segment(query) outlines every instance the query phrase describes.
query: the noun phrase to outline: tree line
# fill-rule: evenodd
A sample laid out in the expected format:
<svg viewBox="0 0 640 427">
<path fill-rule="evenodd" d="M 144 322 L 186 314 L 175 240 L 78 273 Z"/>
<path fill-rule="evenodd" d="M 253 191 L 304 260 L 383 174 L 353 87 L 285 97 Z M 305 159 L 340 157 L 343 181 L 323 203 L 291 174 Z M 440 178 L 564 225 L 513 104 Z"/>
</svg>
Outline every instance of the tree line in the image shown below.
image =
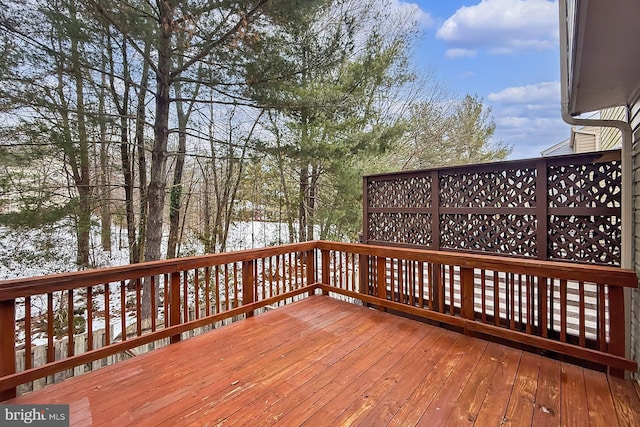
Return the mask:
<svg viewBox="0 0 640 427">
<path fill-rule="evenodd" d="M 180 256 L 186 237 L 198 240 L 205 253 L 226 250 L 231 224 L 252 218 L 286 224 L 288 242 L 322 239 L 354 240 L 361 228 L 361 175 L 393 170 L 502 159 L 508 155 L 509 147 L 491 141 L 495 127 L 489 110 L 476 95 L 456 99 L 431 75 L 411 70 L 410 54 L 421 29 L 410 11 L 395 10 L 383 2 L 371 0 L 163 0 L 0 0 L 0 232 L 65 228 L 75 233 L 77 268 L 91 268 L 92 227 L 100 229 L 100 247 L 110 252 L 115 226 L 125 230 L 130 263 Z"/>
</svg>

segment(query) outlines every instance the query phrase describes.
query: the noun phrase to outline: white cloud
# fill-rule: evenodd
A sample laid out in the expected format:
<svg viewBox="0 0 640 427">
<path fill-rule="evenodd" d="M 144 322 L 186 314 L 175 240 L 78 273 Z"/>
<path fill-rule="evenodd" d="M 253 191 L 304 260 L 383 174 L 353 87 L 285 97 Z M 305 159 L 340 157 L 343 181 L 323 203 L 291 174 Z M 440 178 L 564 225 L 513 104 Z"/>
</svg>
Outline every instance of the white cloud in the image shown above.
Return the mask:
<svg viewBox="0 0 640 427">
<path fill-rule="evenodd" d="M 514 150 L 510 158 L 521 158 L 538 157 L 541 151 L 555 144 L 569 134 L 569 126 L 562 121 L 560 113 L 560 86 L 558 82 L 541 82 L 522 86 L 508 87 L 502 90 L 489 94 L 486 99 L 491 106 L 496 126 L 495 137 L 513 145 Z"/>
<path fill-rule="evenodd" d="M 477 52 L 476 50 L 469 49 L 455 48 L 453 49 L 448 49 L 445 54 L 446 57 L 452 59 L 460 58 L 465 57 L 472 57 L 476 56 Z"/>
<path fill-rule="evenodd" d="M 493 54 L 509 54 L 525 50 L 543 50 L 550 49 L 557 45 L 558 35 L 557 8 L 557 0 L 482 0 L 479 4 L 472 6 L 464 6 L 459 9 L 441 25 L 437 32 L 436 36 L 454 48 L 472 50 L 482 48 L 486 49 Z"/>
<path fill-rule="evenodd" d="M 530 120 L 525 117 L 506 117 L 498 117 L 495 119 L 496 125 L 502 128 L 521 128 L 530 125 Z"/>
<path fill-rule="evenodd" d="M 559 104 L 560 100 L 560 82 L 541 82 L 539 83 L 523 86 L 519 86 L 506 88 L 496 93 L 489 93 L 487 99 L 493 102 L 499 102 L 505 104 L 527 104 L 531 105 L 532 109 L 538 108 L 534 104 Z"/>
<path fill-rule="evenodd" d="M 435 21 L 431 15 L 421 9 L 417 3 L 407 2 L 400 0 L 389 0 L 388 5 L 389 9 L 398 13 L 399 15 L 408 17 L 415 22 L 426 28 L 432 27 L 435 23 Z"/>
</svg>

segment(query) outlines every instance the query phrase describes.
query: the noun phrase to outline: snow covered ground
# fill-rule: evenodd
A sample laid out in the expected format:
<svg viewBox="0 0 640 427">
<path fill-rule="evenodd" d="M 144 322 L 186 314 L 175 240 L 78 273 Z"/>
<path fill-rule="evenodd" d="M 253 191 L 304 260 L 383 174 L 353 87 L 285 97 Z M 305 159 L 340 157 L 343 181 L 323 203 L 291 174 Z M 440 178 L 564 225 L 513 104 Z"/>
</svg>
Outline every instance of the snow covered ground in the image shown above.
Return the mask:
<svg viewBox="0 0 640 427">
<path fill-rule="evenodd" d="M 52 230 L 11 230 L 0 227 L 0 280 L 39 276 L 76 270 L 75 263 L 75 235 L 72 228 L 64 224 L 60 224 Z M 227 251 L 241 250 L 288 243 L 288 229 L 285 223 L 255 222 L 237 222 L 230 227 Z M 99 245 L 100 241 L 99 228 L 95 227 L 91 237 L 91 261 L 97 268 L 128 264 L 129 258 L 128 248 L 123 247 L 122 242 L 126 242 L 126 231 L 116 227 L 112 229 L 112 251 L 106 252 Z M 34 320 L 33 333 L 33 345 L 46 344 L 46 334 L 34 324 L 36 319 L 44 319 L 47 313 L 47 295 L 36 295 L 31 298 L 31 316 Z M 110 322 L 116 336 L 121 333 L 121 314 L 122 309 L 120 285 L 113 282 L 110 286 Z M 94 288 L 93 309 L 93 331 L 105 328 L 105 299 L 99 292 L 105 293 L 101 286 Z M 25 336 L 23 319 L 25 315 L 24 299 L 18 299 L 16 305 L 16 331 L 17 345 L 24 341 Z M 193 237 L 182 244 L 182 255 L 203 255 L 203 246 Z M 75 308 L 85 308 L 84 313 L 85 325 L 88 314 L 86 297 L 82 291 L 75 293 Z M 64 296 L 58 291 L 54 296 L 53 305 L 55 309 L 64 304 Z M 126 324 L 130 325 L 136 322 L 135 313 L 131 311 L 126 314 Z M 133 297 L 134 291 L 127 291 L 127 299 Z M 166 239 L 165 235 L 164 244 L 166 248 Z"/>
<path fill-rule="evenodd" d="M 10 230 L 0 226 L 0 280 L 46 275 L 76 270 L 75 262 L 76 240 L 72 227 L 60 224 L 52 230 Z M 241 250 L 283 244 L 289 241 L 287 224 L 279 223 L 251 221 L 231 224 L 227 246 L 227 251 Z M 127 264 L 129 260 L 128 248 L 124 247 L 123 242 L 126 242 L 126 231 L 113 226 L 112 233 L 112 249 L 109 253 L 100 247 L 99 227 L 92 229 L 90 258 L 94 267 L 107 267 Z M 203 255 L 203 245 L 194 238 L 187 237 L 181 248 L 182 255 Z M 165 234 L 163 253 L 166 253 L 167 236 Z"/>
</svg>

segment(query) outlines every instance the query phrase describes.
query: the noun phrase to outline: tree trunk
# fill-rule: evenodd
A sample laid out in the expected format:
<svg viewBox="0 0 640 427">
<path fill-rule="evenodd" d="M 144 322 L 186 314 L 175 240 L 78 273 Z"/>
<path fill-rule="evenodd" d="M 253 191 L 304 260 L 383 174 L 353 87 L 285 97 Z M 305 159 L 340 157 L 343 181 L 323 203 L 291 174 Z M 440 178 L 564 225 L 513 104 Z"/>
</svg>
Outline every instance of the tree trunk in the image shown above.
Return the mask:
<svg viewBox="0 0 640 427">
<path fill-rule="evenodd" d="M 178 147 L 176 155 L 176 160 L 174 172 L 173 183 L 170 194 L 169 213 L 169 230 L 167 254 L 168 259 L 178 256 L 177 250 L 180 232 L 180 217 L 182 197 L 183 176 L 183 172 L 186 150 L 186 120 L 184 120 L 184 115 L 181 102 L 177 102 L 177 106 L 179 121 L 179 128 Z M 176 93 L 180 92 L 176 88 Z"/>
<path fill-rule="evenodd" d="M 160 27 L 158 32 L 157 47 L 158 59 L 157 63 L 155 105 L 154 140 L 151 157 L 151 170 L 147 196 L 148 200 L 148 210 L 144 257 L 145 261 L 159 260 L 161 256 L 161 250 L 163 227 L 163 214 L 165 202 L 167 153 L 171 79 L 172 53 L 172 39 L 173 17 L 175 9 L 173 2 L 163 1 L 157 3 L 158 7 Z"/>
<path fill-rule="evenodd" d="M 160 28 L 158 32 L 157 47 L 158 60 L 157 65 L 156 80 L 154 134 L 154 143 L 152 149 L 150 179 L 147 193 L 148 207 L 144 257 L 144 261 L 152 261 L 161 259 L 161 249 L 163 229 L 163 214 L 165 202 L 168 129 L 170 104 L 172 37 L 173 18 L 175 6 L 171 1 L 158 2 Z M 151 284 L 149 280 L 145 280 L 143 286 L 142 309 L 142 315 L 145 320 L 151 317 Z"/>
<path fill-rule="evenodd" d="M 125 213 L 127 232 L 127 240 L 129 252 L 129 262 L 133 263 L 137 262 L 135 255 L 137 251 L 136 236 L 136 228 L 134 208 L 134 191 L 135 187 L 129 140 L 129 108 L 130 78 L 128 66 L 127 47 L 126 41 L 123 37 L 121 50 L 123 67 L 123 89 L 117 88 L 114 78 L 115 74 L 115 63 L 111 46 L 111 39 L 109 39 L 107 49 L 110 61 L 110 85 L 113 101 L 120 118 L 120 146 L 121 164 L 124 184 L 125 200 Z M 122 100 L 120 100 L 120 92 L 122 92 Z"/>
<path fill-rule="evenodd" d="M 299 235 L 299 241 L 302 242 L 307 240 L 307 211 L 306 202 L 308 191 L 308 166 L 305 161 L 303 161 L 300 168 L 299 181 L 299 214 L 298 212 L 299 227 L 298 231 Z"/>
<path fill-rule="evenodd" d="M 110 199 L 109 158 L 108 150 L 107 131 L 105 112 L 105 98 L 106 96 L 104 88 L 106 87 L 106 62 L 103 58 L 102 65 L 102 88 L 99 93 L 99 109 L 100 149 L 99 155 L 100 169 L 100 196 L 101 240 L 101 245 L 104 251 L 111 252 L 111 220 Z"/>
<path fill-rule="evenodd" d="M 314 240 L 315 211 L 315 200 L 317 191 L 318 179 L 318 169 L 316 165 L 314 165 L 311 170 L 310 183 L 308 189 L 307 216 L 307 240 Z"/>
<path fill-rule="evenodd" d="M 90 232 L 91 200 L 91 195 L 89 151 L 89 146 L 86 128 L 85 116 L 84 93 L 84 81 L 80 65 L 80 56 L 77 38 L 71 39 L 71 59 L 74 72 L 76 98 L 78 143 L 79 155 L 79 178 L 76 183 L 79 199 L 77 230 L 77 264 L 79 268 L 87 268 L 89 264 Z M 75 3 L 69 2 L 70 13 L 75 24 L 76 18 Z"/>
<path fill-rule="evenodd" d="M 183 185 L 183 173 L 186 151 L 187 125 L 196 100 L 199 92 L 199 84 L 197 84 L 191 100 L 186 110 L 184 108 L 184 103 L 181 99 L 183 94 L 182 89 L 182 85 L 179 81 L 174 83 L 176 99 L 176 107 L 178 122 L 178 147 L 176 155 L 176 160 L 174 172 L 173 183 L 171 190 L 169 208 L 169 230 L 167 254 L 167 258 L 174 258 L 179 256 L 179 243 L 181 239 L 183 229 L 180 218 L 182 201 Z M 199 69 L 198 74 L 198 81 L 201 74 Z M 182 66 L 180 59 L 178 65 Z"/>
<path fill-rule="evenodd" d="M 209 181 L 208 176 L 204 175 L 204 196 L 203 207 L 204 211 L 203 213 L 204 217 L 203 234 L 204 246 L 204 250 L 205 254 L 213 253 L 215 249 L 212 240 L 211 226 L 210 199 L 210 194 Z"/>
<path fill-rule="evenodd" d="M 137 263 L 143 258 L 146 234 L 148 205 L 147 194 L 147 177 L 146 154 L 144 135 L 144 131 L 146 116 L 146 98 L 149 76 L 149 62 L 144 60 L 141 78 L 136 111 L 135 128 L 135 137 L 138 160 L 139 192 L 139 219 L 138 230 L 137 249 L 134 253 L 133 262 Z M 147 40 L 145 46 L 145 57 L 148 57 L 151 50 L 151 41 Z"/>
</svg>

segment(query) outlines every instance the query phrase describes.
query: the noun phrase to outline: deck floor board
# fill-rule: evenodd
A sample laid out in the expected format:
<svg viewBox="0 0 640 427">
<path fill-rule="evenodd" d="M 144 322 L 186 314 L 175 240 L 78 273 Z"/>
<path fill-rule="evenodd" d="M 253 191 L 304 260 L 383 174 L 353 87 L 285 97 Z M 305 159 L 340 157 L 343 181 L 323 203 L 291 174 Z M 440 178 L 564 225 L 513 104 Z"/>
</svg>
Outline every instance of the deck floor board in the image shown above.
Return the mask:
<svg viewBox="0 0 640 427">
<path fill-rule="evenodd" d="M 547 358 L 322 296 L 315 296 L 268 312 L 13 399 L 4 403 L 68 403 L 71 407 L 71 425 L 284 425 L 478 425 L 635 425 L 640 425 L 640 399 L 633 383 Z"/>
</svg>

